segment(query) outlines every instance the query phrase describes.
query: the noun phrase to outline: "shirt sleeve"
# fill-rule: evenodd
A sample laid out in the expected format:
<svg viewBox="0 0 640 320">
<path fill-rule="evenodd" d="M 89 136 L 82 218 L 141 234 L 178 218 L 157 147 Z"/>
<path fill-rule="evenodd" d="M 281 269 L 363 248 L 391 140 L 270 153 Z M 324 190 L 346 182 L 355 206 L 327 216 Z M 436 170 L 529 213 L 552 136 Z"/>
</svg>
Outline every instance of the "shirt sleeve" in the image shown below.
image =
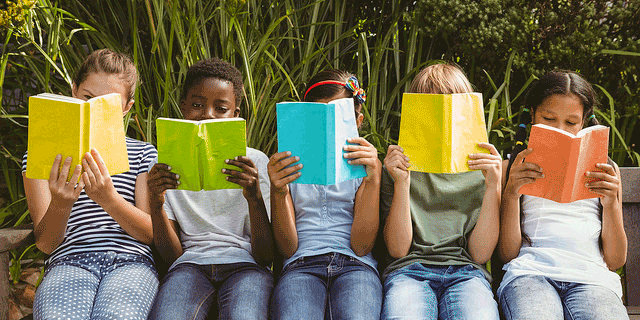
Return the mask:
<svg viewBox="0 0 640 320">
<path fill-rule="evenodd" d="M 156 149 L 153 145 L 149 144 L 145 144 L 145 147 L 143 151 L 140 167 L 138 174 L 146 173 L 147 172 L 152 168 L 155 163 L 157 163 L 158 154 Z"/>
</svg>

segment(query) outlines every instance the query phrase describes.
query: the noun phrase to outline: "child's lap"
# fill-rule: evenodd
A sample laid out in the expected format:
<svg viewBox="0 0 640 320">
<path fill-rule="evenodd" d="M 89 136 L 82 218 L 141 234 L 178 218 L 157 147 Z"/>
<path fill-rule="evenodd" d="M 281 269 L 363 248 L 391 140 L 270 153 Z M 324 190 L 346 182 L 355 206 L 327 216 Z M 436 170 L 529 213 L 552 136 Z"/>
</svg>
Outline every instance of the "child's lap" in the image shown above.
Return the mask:
<svg viewBox="0 0 640 320">
<path fill-rule="evenodd" d="M 628 319 L 627 313 L 620 298 L 609 288 L 597 285 L 555 281 L 544 276 L 530 275 L 525 275 L 517 277 L 504 286 L 500 295 L 500 305 L 507 319 L 565 319 Z"/>
<path fill-rule="evenodd" d="M 482 272 L 471 265 L 463 266 L 427 266 L 420 263 L 414 263 L 394 271 L 385 279 L 384 292 L 383 319 L 396 317 L 421 318 L 428 319 L 441 317 L 447 319 L 472 317 L 478 319 L 497 319 L 498 313 L 496 304 L 488 281 Z"/>
</svg>

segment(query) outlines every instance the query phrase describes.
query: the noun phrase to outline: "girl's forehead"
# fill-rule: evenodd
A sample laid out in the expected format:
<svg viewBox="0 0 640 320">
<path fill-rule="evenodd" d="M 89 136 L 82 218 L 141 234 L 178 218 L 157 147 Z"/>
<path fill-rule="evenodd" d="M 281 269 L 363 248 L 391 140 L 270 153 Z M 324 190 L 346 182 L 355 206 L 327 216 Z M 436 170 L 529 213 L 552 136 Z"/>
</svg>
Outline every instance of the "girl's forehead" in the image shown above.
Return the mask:
<svg viewBox="0 0 640 320">
<path fill-rule="evenodd" d="M 561 115 L 582 117 L 584 110 L 583 104 L 579 97 L 574 94 L 555 94 L 548 97 L 537 107 L 536 111 Z"/>
</svg>

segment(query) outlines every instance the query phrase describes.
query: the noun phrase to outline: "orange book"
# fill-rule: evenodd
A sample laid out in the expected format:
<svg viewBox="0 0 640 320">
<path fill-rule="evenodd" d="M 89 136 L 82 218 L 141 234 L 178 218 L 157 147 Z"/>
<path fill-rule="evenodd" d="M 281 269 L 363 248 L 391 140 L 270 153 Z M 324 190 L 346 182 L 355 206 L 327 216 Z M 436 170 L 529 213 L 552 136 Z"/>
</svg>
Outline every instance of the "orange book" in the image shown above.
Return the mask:
<svg viewBox="0 0 640 320">
<path fill-rule="evenodd" d="M 584 185 L 592 180 L 584 175 L 588 171 L 601 171 L 595 167 L 597 163 L 607 163 L 609 128 L 605 126 L 599 125 L 588 127 L 574 135 L 563 130 L 542 124 L 537 124 L 532 127 L 529 139 L 529 148 L 533 149 L 532 153 L 524 160 L 541 166 L 545 177 L 537 180 L 533 183 L 522 186 L 520 190 L 521 194 L 545 198 L 562 203 L 566 203 L 579 200 L 598 197 L 599 195 L 590 191 Z"/>
</svg>

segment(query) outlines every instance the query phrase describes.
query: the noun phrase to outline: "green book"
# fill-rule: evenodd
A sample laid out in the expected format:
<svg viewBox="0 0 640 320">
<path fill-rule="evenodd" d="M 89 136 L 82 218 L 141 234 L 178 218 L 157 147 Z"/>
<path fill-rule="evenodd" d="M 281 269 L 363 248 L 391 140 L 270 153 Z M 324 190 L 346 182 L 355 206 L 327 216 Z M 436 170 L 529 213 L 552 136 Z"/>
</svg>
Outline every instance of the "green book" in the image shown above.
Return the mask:
<svg viewBox="0 0 640 320">
<path fill-rule="evenodd" d="M 238 170 L 235 166 L 225 164 L 225 160 L 246 155 L 246 137 L 245 120 L 240 118 L 213 119 L 200 121 L 166 118 L 158 118 L 156 122 L 158 150 L 158 162 L 171 166 L 173 172 L 179 175 L 180 184 L 178 189 L 195 191 L 225 189 L 241 189 L 239 185 L 226 180 L 227 175 L 222 173 L 223 168 Z"/>
</svg>

